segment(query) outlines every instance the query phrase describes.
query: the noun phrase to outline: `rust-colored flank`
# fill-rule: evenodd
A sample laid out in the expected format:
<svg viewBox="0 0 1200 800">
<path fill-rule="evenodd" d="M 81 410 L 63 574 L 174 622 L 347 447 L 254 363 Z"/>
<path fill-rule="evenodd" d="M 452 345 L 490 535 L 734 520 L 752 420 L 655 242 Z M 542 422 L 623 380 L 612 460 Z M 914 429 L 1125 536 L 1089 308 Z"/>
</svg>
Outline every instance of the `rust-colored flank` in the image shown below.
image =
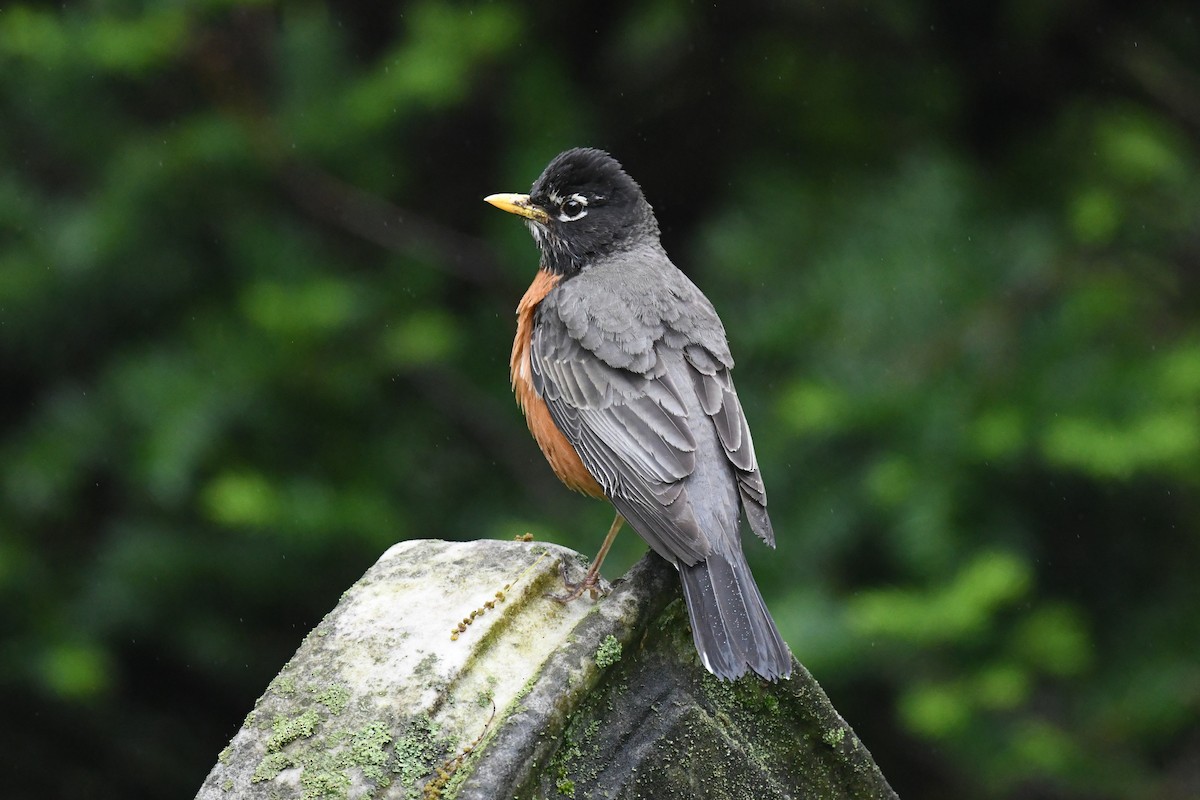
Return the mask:
<svg viewBox="0 0 1200 800">
<path fill-rule="evenodd" d="M 525 416 L 529 429 L 556 475 L 569 488 L 596 498 L 605 498 L 603 490 L 583 464 L 574 448 L 553 422 L 546 404 L 534 389 L 530 361 L 531 340 L 536 309 L 539 304 L 559 281 L 560 276 L 540 268 L 535 278 L 518 305 L 517 314 L 517 330 L 510 361 L 511 381 L 517 401 Z"/>
</svg>

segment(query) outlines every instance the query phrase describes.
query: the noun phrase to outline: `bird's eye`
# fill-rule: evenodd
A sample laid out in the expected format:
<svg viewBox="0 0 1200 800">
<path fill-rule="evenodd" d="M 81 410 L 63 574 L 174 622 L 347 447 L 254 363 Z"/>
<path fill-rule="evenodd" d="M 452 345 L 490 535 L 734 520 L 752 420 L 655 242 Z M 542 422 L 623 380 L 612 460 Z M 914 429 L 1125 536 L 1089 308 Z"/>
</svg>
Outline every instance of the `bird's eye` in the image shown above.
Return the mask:
<svg viewBox="0 0 1200 800">
<path fill-rule="evenodd" d="M 559 221 L 568 222 L 578 220 L 587 214 L 587 207 L 588 203 L 587 198 L 580 194 L 576 193 L 565 199 L 560 207 L 561 211 L 558 217 Z"/>
</svg>

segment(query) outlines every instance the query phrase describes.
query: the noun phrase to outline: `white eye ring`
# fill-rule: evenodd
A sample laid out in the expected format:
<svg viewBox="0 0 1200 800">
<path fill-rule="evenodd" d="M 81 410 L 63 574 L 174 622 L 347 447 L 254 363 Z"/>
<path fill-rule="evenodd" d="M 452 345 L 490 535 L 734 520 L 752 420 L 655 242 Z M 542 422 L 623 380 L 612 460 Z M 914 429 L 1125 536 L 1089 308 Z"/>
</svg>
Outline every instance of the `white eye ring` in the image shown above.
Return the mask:
<svg viewBox="0 0 1200 800">
<path fill-rule="evenodd" d="M 588 201 L 586 197 L 578 193 L 570 195 L 560 206 L 560 212 L 556 218 L 561 222 L 569 222 L 574 221 L 586 216 Z"/>
</svg>

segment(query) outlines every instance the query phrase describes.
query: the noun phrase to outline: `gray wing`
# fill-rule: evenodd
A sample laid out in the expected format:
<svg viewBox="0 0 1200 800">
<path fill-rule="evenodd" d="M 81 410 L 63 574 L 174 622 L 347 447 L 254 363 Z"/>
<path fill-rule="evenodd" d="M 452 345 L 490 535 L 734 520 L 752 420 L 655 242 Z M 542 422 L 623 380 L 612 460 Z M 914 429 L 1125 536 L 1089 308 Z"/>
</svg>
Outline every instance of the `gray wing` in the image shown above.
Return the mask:
<svg viewBox="0 0 1200 800">
<path fill-rule="evenodd" d="M 565 325 L 553 314 L 540 314 L 533 336 L 531 358 L 534 386 L 546 404 L 554 422 L 575 449 L 584 464 L 619 511 L 659 554 L 674 562 L 693 564 L 707 557 L 712 549 L 684 492 L 684 480 L 694 471 L 696 443 L 689 426 L 682 391 L 692 391 L 664 370 L 647 376 L 606 364 L 569 335 Z"/>
<path fill-rule="evenodd" d="M 539 309 L 531 353 L 535 388 L 546 403 L 552 418 L 615 506 L 662 556 L 690 564 L 708 556 L 714 543 L 697 522 L 696 510 L 683 488 L 695 467 L 697 425 L 712 425 L 736 477 L 740 502 L 752 530 L 773 547 L 774 539 L 750 433 L 729 372 L 733 364 L 719 318 L 698 289 L 672 267 L 664 282 L 662 272 L 646 283 L 635 280 L 582 290 L 590 276 L 577 277 L 549 296 Z M 604 313 L 596 313 L 597 297 Z"/>
<path fill-rule="evenodd" d="M 775 547 L 774 532 L 767 512 L 765 488 L 758 467 L 750 431 L 731 377 L 729 367 L 703 346 L 691 344 L 685 347 L 684 352 L 703 411 L 713 420 L 725 455 L 734 467 L 741 504 L 751 529 L 770 546 Z"/>
</svg>

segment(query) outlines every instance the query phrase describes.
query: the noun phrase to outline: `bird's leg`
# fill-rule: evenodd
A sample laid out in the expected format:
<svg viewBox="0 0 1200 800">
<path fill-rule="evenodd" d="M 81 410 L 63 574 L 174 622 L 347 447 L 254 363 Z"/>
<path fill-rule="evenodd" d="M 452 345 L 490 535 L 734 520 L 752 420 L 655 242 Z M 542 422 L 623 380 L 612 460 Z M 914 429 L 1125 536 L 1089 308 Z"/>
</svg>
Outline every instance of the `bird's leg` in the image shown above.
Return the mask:
<svg viewBox="0 0 1200 800">
<path fill-rule="evenodd" d="M 625 520 L 621 514 L 617 513 L 601 547 L 582 581 L 577 584 L 573 584 L 567 580 L 565 563 L 562 567 L 564 585 L 568 590 L 567 595 L 550 595 L 556 600 L 564 604 L 580 597 L 584 591 L 590 590 L 593 599 L 595 599 L 600 578 L 600 568 L 616 536 L 620 530 Z"/>
</svg>

